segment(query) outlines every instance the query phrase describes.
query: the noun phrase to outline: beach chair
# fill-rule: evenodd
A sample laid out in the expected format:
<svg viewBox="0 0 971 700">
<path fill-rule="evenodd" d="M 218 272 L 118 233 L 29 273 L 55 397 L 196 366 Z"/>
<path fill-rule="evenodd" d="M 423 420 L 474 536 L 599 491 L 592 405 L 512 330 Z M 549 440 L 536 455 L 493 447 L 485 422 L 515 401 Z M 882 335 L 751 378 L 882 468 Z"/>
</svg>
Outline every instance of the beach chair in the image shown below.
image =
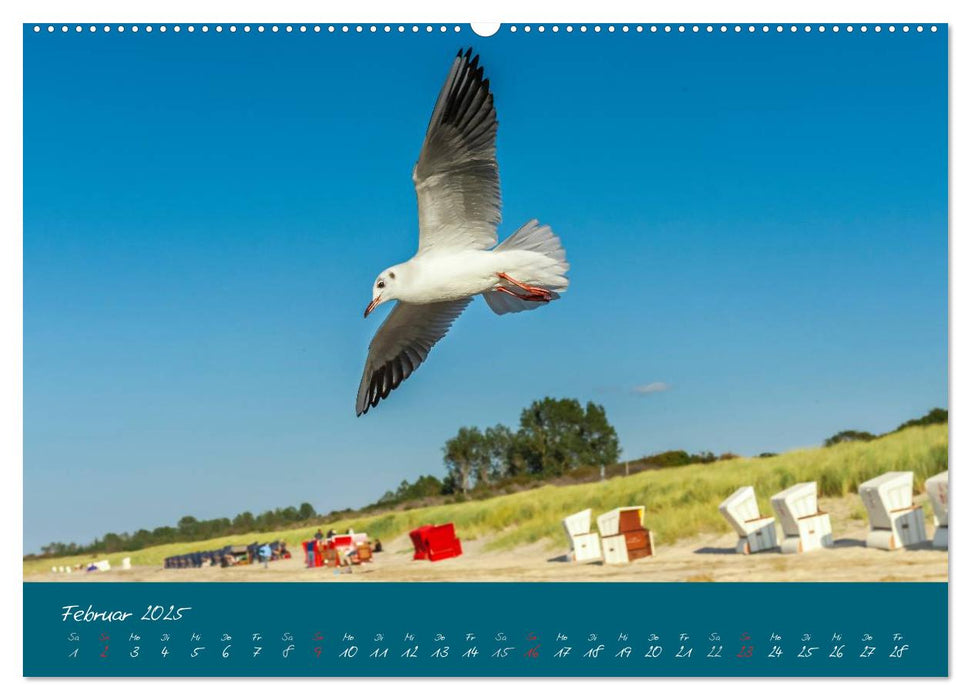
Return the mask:
<svg viewBox="0 0 971 700">
<path fill-rule="evenodd" d="M 891 550 L 919 544 L 927 539 L 926 535 L 923 509 L 913 503 L 913 472 L 887 472 L 860 485 L 858 492 L 867 511 L 870 525 L 870 531 L 866 539 L 867 547 Z"/>
<path fill-rule="evenodd" d="M 949 544 L 948 529 L 948 472 L 945 471 L 925 480 L 925 487 L 934 511 L 934 518 L 936 527 L 933 539 L 933 547 L 947 549 Z"/>
<path fill-rule="evenodd" d="M 432 529 L 432 525 L 425 525 L 410 531 L 409 535 L 414 547 L 414 553 L 413 560 L 422 560 L 428 558 L 427 544 L 425 538 L 425 534 Z"/>
<path fill-rule="evenodd" d="M 341 535 L 335 535 L 327 539 L 328 544 L 332 547 L 337 548 L 351 548 L 354 543 L 354 537 L 350 534 L 345 534 Z"/>
<path fill-rule="evenodd" d="M 356 563 L 366 563 L 372 561 L 372 551 L 370 545 L 366 543 L 361 543 L 356 546 Z"/>
<path fill-rule="evenodd" d="M 739 536 L 736 548 L 737 553 L 749 554 L 777 547 L 777 540 L 774 517 L 764 517 L 760 515 L 754 488 L 750 486 L 745 486 L 738 489 L 719 505 L 719 510 Z"/>
<path fill-rule="evenodd" d="M 590 531 L 592 514 L 592 509 L 587 509 L 566 517 L 562 522 L 571 546 L 570 556 L 573 562 L 581 562 L 601 559 L 602 555 L 599 535 Z"/>
<path fill-rule="evenodd" d="M 451 522 L 440 526 L 427 525 L 417 528 L 409 533 L 415 550 L 413 560 L 424 559 L 435 561 L 460 556 L 462 553 L 461 542 L 455 535 L 454 526 Z"/>
<path fill-rule="evenodd" d="M 606 564 L 621 564 L 645 557 L 655 556 L 653 533 L 644 527 L 645 506 L 628 506 L 614 509 L 603 514 L 596 519 L 601 538 L 603 559 Z"/>
<path fill-rule="evenodd" d="M 438 526 L 434 526 L 426 532 L 424 537 L 426 543 L 429 561 L 436 561 L 460 556 L 462 552 L 461 543 L 455 534 L 454 526 L 451 522 Z"/>
<path fill-rule="evenodd" d="M 305 554 L 305 563 L 308 568 L 314 568 L 316 565 L 316 540 L 312 539 L 311 540 L 303 541 L 302 544 Z"/>
<path fill-rule="evenodd" d="M 256 564 L 259 560 L 259 555 L 260 543 L 254 542 L 247 546 L 246 564 Z"/>
<path fill-rule="evenodd" d="M 248 559 L 249 555 L 249 550 L 247 546 L 243 545 L 232 546 L 229 553 L 231 553 L 237 565 L 249 563 Z"/>
<path fill-rule="evenodd" d="M 818 510 L 817 499 L 817 486 L 815 482 L 804 482 L 795 485 L 776 494 L 771 499 L 771 505 L 776 513 L 784 535 L 780 548 L 783 554 L 800 553 L 834 545 L 829 515 Z"/>
<path fill-rule="evenodd" d="M 332 548 L 325 548 L 321 555 L 321 565 L 325 567 L 335 567 L 339 566 L 339 556 L 337 550 Z"/>
</svg>

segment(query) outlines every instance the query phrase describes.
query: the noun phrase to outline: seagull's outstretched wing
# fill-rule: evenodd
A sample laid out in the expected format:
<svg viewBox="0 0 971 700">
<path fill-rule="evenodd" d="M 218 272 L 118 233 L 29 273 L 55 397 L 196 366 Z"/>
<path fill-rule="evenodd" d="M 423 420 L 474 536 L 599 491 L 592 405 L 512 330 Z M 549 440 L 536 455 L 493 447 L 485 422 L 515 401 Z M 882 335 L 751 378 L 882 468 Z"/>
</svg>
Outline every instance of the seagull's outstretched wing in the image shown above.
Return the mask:
<svg viewBox="0 0 971 700">
<path fill-rule="evenodd" d="M 471 301 L 471 296 L 460 300 L 422 304 L 398 303 L 378 330 L 369 347 L 369 353 L 357 396 L 356 406 L 357 416 L 361 415 L 384 399 L 420 366 L 433 346 L 446 334 L 454 321 Z"/>
<path fill-rule="evenodd" d="M 419 253 L 433 249 L 487 249 L 497 243 L 496 227 L 500 221 L 501 201 L 495 147 L 498 123 L 488 80 L 484 79 L 478 56 L 472 58 L 470 49 L 456 57 L 434 108 L 420 155 L 412 175 L 417 194 L 419 219 Z"/>
</svg>

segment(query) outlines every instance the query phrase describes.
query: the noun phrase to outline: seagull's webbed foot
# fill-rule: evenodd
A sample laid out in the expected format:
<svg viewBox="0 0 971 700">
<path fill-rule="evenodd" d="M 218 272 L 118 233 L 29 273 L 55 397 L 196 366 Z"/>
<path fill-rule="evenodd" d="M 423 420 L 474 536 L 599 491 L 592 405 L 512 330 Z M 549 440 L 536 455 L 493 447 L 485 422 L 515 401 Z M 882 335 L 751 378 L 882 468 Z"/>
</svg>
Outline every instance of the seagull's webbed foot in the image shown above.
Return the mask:
<svg viewBox="0 0 971 700">
<path fill-rule="evenodd" d="M 511 289 L 501 286 L 496 287 L 496 291 L 502 292 L 526 301 L 541 302 L 547 302 L 551 301 L 553 297 L 552 292 L 544 288 L 527 285 L 515 279 L 503 272 L 497 272 L 497 276 L 502 279 L 507 281 L 527 293 L 522 294 Z"/>
</svg>

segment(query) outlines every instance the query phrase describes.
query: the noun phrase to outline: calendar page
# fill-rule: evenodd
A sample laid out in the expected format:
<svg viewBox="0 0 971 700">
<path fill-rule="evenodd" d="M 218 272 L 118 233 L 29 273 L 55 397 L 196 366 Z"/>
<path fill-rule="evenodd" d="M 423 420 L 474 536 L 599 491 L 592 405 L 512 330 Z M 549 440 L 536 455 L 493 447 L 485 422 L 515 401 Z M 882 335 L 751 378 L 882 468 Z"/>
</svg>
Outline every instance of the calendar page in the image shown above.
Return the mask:
<svg viewBox="0 0 971 700">
<path fill-rule="evenodd" d="M 948 25 L 943 23 L 382 24 L 170 23 L 28 23 L 23 26 L 24 677 L 738 677 L 948 676 Z"/>
</svg>

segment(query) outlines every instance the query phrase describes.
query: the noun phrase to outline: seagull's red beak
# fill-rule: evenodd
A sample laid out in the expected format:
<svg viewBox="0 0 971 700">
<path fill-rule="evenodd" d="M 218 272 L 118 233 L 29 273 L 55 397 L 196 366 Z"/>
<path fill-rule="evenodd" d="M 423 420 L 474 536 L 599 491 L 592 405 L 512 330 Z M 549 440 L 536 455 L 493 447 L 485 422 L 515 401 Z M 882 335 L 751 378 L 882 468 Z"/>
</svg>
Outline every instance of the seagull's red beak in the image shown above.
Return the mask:
<svg viewBox="0 0 971 700">
<path fill-rule="evenodd" d="M 380 296 L 375 298 L 369 303 L 364 312 L 364 318 L 367 318 L 370 313 L 378 306 L 381 300 Z"/>
</svg>

